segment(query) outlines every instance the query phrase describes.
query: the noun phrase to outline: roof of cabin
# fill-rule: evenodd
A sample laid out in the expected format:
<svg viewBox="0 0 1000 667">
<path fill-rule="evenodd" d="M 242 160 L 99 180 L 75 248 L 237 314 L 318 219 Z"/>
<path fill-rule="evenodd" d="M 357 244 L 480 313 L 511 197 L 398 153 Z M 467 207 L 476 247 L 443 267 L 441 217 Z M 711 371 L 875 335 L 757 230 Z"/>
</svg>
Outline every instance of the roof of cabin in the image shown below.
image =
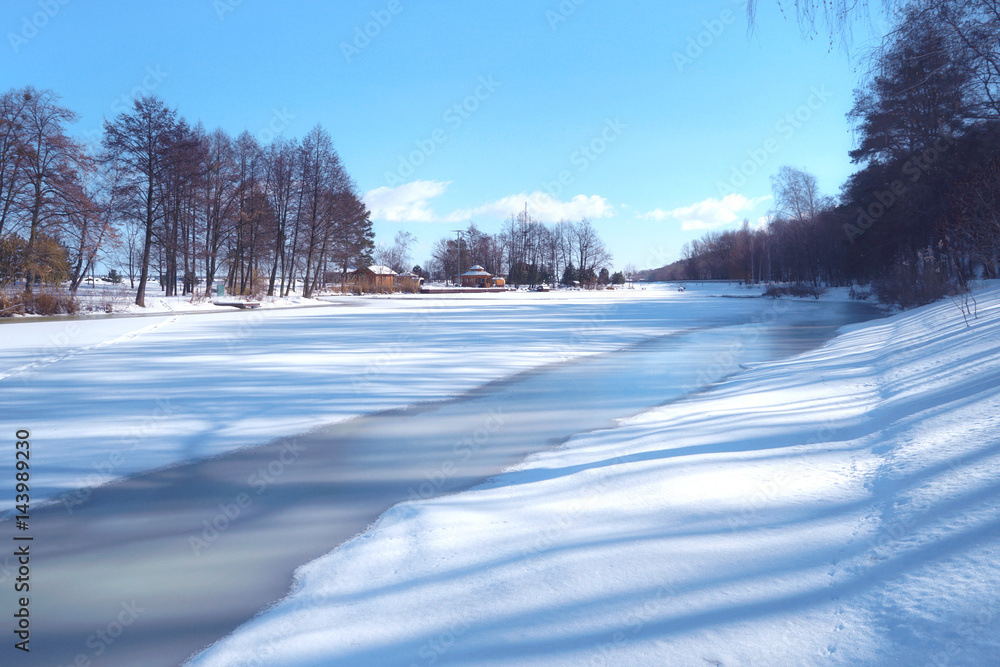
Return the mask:
<svg viewBox="0 0 1000 667">
<path fill-rule="evenodd" d="M 399 275 L 389 267 L 382 265 L 374 265 L 367 267 L 369 271 L 378 275 Z"/>
</svg>

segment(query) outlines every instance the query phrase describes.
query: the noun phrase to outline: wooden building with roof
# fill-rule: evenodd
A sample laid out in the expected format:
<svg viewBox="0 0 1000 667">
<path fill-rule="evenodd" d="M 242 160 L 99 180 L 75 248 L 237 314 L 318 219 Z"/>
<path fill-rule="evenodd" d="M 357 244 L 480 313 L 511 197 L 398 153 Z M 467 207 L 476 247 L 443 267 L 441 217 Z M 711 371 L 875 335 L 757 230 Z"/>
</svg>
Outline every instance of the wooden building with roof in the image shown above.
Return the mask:
<svg viewBox="0 0 1000 667">
<path fill-rule="evenodd" d="M 397 278 L 397 273 L 389 267 L 381 265 L 373 265 L 358 269 L 352 275 L 357 286 L 363 290 L 380 291 L 392 291 L 396 288 Z"/>
<path fill-rule="evenodd" d="M 488 272 L 481 265 L 474 265 L 467 271 L 460 276 L 460 283 L 462 287 L 491 287 L 494 283 L 492 274 Z"/>
</svg>

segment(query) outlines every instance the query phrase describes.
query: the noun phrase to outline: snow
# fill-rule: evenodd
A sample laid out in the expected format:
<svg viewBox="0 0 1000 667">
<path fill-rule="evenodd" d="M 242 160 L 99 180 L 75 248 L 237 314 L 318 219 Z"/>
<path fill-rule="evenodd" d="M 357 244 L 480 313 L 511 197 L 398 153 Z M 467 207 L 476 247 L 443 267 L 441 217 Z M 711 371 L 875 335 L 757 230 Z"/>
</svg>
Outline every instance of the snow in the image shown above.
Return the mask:
<svg viewBox="0 0 1000 667">
<path fill-rule="evenodd" d="M 468 492 L 396 505 L 366 532 L 298 571 L 295 590 L 285 599 L 191 661 L 190 665 L 674 665 L 827 664 L 994 665 L 1000 634 L 1000 290 L 996 285 L 978 294 L 979 316 L 969 328 L 949 301 L 851 327 L 821 348 L 784 360 L 756 365 L 721 384 L 620 422 L 618 427 L 579 435 L 558 448 L 539 453 Z M 615 336 L 641 333 L 645 325 L 613 326 Z M 717 299 L 712 306 L 731 309 L 743 299 Z"/>
<path fill-rule="evenodd" d="M 611 350 L 658 335 L 722 322 L 746 320 L 769 305 L 759 300 L 736 300 L 724 305 L 706 295 L 639 288 L 625 291 L 422 295 L 382 297 L 326 297 L 322 300 L 282 300 L 248 312 L 150 295 L 144 317 L 91 316 L 66 319 L 19 318 L 0 321 L 0 389 L 3 393 L 0 427 L 6 432 L 27 428 L 42 446 L 33 450 L 32 500 L 59 499 L 71 510 L 94 487 L 130 474 L 259 444 L 365 414 L 451 397 L 498 379 L 548 363 Z M 13 507 L 13 486 L 0 487 L 0 510 Z"/>
</svg>

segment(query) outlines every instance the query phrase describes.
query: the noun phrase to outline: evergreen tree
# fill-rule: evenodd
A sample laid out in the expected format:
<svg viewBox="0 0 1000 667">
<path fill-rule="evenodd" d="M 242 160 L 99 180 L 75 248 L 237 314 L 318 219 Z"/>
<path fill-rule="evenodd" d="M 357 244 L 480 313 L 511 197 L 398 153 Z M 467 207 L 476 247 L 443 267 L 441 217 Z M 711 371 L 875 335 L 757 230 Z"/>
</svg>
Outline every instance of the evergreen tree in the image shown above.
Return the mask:
<svg viewBox="0 0 1000 667">
<path fill-rule="evenodd" d="M 565 268 L 562 276 L 561 283 L 562 285 L 569 286 L 579 279 L 575 268 L 571 261 Z"/>
</svg>

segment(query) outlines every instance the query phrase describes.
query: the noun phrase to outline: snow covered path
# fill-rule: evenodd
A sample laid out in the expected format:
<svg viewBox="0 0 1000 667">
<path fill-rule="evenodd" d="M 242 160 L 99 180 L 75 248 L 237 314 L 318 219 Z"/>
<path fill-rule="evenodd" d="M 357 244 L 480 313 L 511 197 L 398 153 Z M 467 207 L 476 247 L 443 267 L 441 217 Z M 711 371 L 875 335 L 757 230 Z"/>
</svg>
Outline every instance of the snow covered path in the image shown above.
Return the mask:
<svg viewBox="0 0 1000 667">
<path fill-rule="evenodd" d="M 996 664 L 1000 632 L 1000 289 L 979 295 L 980 318 L 968 329 L 953 305 L 946 302 L 850 329 L 823 348 L 741 373 L 722 385 L 632 418 L 619 427 L 576 437 L 558 449 L 542 452 L 470 492 L 397 505 L 366 533 L 299 570 L 294 594 L 191 662 L 199 667 L 242 665 L 974 665 Z"/>
</svg>

